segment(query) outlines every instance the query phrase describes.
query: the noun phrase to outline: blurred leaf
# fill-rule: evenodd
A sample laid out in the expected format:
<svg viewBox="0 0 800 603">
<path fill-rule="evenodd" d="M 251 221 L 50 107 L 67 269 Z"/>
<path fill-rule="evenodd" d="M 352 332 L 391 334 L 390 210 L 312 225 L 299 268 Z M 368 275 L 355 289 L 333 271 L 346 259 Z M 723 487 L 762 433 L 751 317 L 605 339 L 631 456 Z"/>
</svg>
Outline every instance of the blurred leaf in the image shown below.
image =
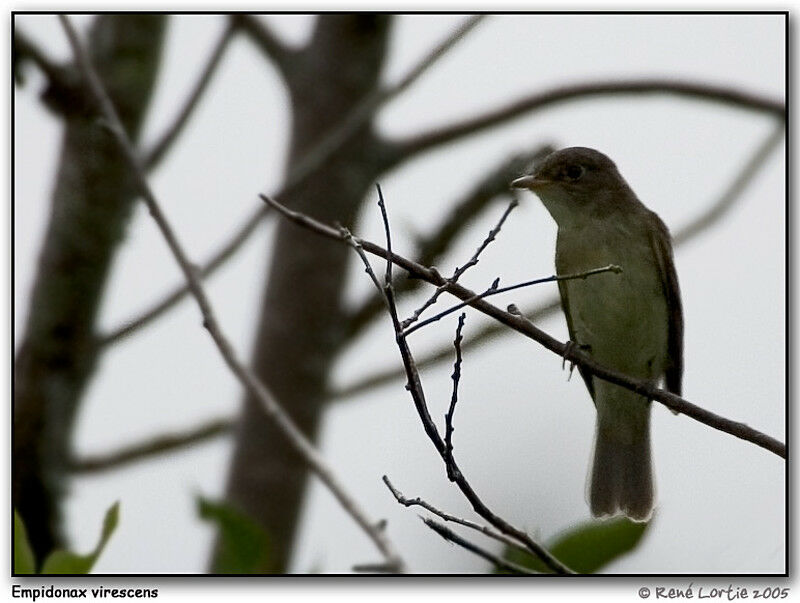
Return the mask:
<svg viewBox="0 0 800 603">
<path fill-rule="evenodd" d="M 228 574 L 243 574 L 264 573 L 270 562 L 271 554 L 269 538 L 267 532 L 251 518 L 226 503 L 213 501 L 197 496 L 198 516 L 217 525 L 220 539 L 219 551 L 215 563 L 214 572 Z"/>
<path fill-rule="evenodd" d="M 23 521 L 15 509 L 14 512 L 14 574 L 35 574 L 35 560 L 27 535 L 27 531 Z"/>
<path fill-rule="evenodd" d="M 106 512 L 100 538 L 95 548 L 91 553 L 84 555 L 62 550 L 57 550 L 49 554 L 44 562 L 41 573 L 46 574 L 88 574 L 116 528 L 119 517 L 119 502 L 115 502 Z"/>
<path fill-rule="evenodd" d="M 558 536 L 545 546 L 556 558 L 576 572 L 582 574 L 595 573 L 608 564 L 634 549 L 642 538 L 649 524 L 633 522 L 625 518 L 616 518 L 608 520 L 602 520 L 587 522 Z M 532 570 L 549 573 L 548 569 L 538 560 L 518 550 L 508 547 L 505 552 L 505 558 Z"/>
</svg>

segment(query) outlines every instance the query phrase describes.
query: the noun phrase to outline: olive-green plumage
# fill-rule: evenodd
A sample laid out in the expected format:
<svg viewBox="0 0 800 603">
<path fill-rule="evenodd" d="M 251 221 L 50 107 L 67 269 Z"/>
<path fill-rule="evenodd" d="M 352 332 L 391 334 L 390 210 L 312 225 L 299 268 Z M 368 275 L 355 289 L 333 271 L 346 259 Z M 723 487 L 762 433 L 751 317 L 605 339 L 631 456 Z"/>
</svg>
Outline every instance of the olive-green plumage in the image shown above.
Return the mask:
<svg viewBox="0 0 800 603">
<path fill-rule="evenodd" d="M 680 395 L 682 375 L 683 322 L 679 288 L 673 261 L 669 231 L 658 216 L 640 202 L 609 158 L 594 149 L 574 147 L 552 153 L 535 170 L 534 174 L 514 181 L 514 186 L 535 192 L 558 225 L 555 260 L 558 275 L 576 273 L 612 264 L 622 267 L 622 273 L 603 273 L 586 278 L 558 282 L 571 340 L 582 347 L 599 363 L 637 378 L 655 381 L 663 377 L 668 390 Z M 631 391 L 580 371 L 597 409 L 594 455 L 588 491 L 593 516 L 625 515 L 636 521 L 648 521 L 655 503 L 650 448 L 650 401 Z"/>
</svg>

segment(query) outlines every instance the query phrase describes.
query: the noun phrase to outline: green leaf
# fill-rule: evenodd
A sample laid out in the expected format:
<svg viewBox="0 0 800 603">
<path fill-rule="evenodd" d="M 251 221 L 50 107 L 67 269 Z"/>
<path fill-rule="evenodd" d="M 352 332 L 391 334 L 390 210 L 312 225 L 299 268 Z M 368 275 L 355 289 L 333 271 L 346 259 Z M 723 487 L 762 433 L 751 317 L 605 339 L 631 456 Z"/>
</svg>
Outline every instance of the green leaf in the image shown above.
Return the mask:
<svg viewBox="0 0 800 603">
<path fill-rule="evenodd" d="M 583 574 L 595 573 L 607 565 L 635 548 L 643 536 L 649 524 L 633 522 L 625 518 L 614 518 L 614 519 L 586 522 L 558 536 L 549 542 L 546 547 L 555 557 L 574 571 Z M 507 559 L 535 571 L 550 572 L 541 562 L 518 550 L 508 547 L 504 555 Z"/>
<path fill-rule="evenodd" d="M 105 547 L 110 537 L 115 530 L 119 520 L 119 502 L 115 502 L 106 512 L 100 538 L 94 550 L 85 556 L 73 552 L 62 550 L 57 550 L 50 553 L 44 562 L 41 573 L 46 574 L 88 574 Z"/>
<path fill-rule="evenodd" d="M 35 574 L 35 558 L 27 536 L 27 531 L 22 519 L 16 510 L 14 510 L 14 574 Z"/>
<path fill-rule="evenodd" d="M 251 518 L 228 504 L 214 501 L 198 496 L 196 499 L 198 507 L 198 514 L 202 519 L 216 524 L 219 532 L 219 548 L 214 568 L 214 572 L 229 574 L 246 574 L 265 573 L 269 568 L 272 555 L 268 533 Z"/>
</svg>

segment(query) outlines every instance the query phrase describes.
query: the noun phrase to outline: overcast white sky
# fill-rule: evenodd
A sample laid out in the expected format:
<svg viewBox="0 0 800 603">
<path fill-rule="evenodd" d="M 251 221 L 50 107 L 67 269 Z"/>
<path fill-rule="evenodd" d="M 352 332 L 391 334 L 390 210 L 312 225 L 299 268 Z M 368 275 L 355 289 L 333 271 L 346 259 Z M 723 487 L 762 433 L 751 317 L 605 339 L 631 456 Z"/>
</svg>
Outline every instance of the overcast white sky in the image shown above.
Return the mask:
<svg viewBox="0 0 800 603">
<path fill-rule="evenodd" d="M 672 77 L 734 86 L 778 99 L 785 98 L 783 16 L 508 15 L 489 18 L 407 93 L 384 110 L 378 123 L 387 134 L 406 134 L 491 108 L 534 91 L 591 78 Z M 775 125 L 763 115 L 704 102 L 655 96 L 596 99 L 563 105 L 424 156 L 382 179 L 399 251 L 412 249 L 413 235 L 437 222 L 454 200 L 504 157 L 542 142 L 595 147 L 609 155 L 644 203 L 677 230 L 713 202 Z M 686 322 L 684 394 L 691 402 L 785 440 L 785 214 L 784 159 L 781 145 L 744 192 L 735 209 L 715 229 L 675 250 Z M 566 380 L 558 358 L 523 337 L 511 335 L 466 355 L 455 439 L 460 463 L 476 489 L 497 512 L 544 539 L 589 517 L 583 491 L 593 434 L 594 410 L 581 379 Z M 637 551 L 608 568 L 621 573 L 755 573 L 784 571 L 784 462 L 772 454 L 654 405 L 652 434 L 659 506 L 648 536 Z M 245 40 L 236 40 L 184 137 L 151 181 L 183 243 L 198 261 L 219 245 L 257 202 L 256 194 L 279 187 L 288 131 L 287 100 L 276 73 Z M 195 304 L 188 300 L 162 320 L 104 355 L 81 411 L 76 434 L 77 451 L 91 454 L 237 410 L 241 393 L 200 324 Z M 79 550 L 93 546 L 104 510 L 117 498 L 123 506 L 120 526 L 95 569 L 99 572 L 203 572 L 213 532 L 194 517 L 194 495 L 221 496 L 232 445 L 226 439 L 110 473 L 73 480 L 67 503 L 68 532 Z M 327 415 L 320 445 L 349 488 L 378 517 L 388 518 L 388 532 L 416 572 L 484 572 L 485 563 L 435 537 L 410 510 L 397 506 L 379 479 L 387 473 L 399 489 L 457 514 L 469 515 L 469 508 L 446 478 L 400 381 L 335 406 Z M 60 146 L 59 125 L 37 101 L 43 79 L 31 68 L 26 86 L 15 90 L 15 327 L 21 336 Z M 181 278 L 147 213 L 139 207 L 116 263 L 99 322 L 105 330 L 136 314 Z M 498 275 L 506 283 L 552 274 L 555 226 L 534 195 L 524 194 L 501 235 L 464 279 L 465 285 L 481 290 Z M 293 571 L 346 572 L 354 564 L 376 559 L 376 551 L 316 481 L 306 505 Z M 187 93 L 224 21 L 219 16 L 182 16 L 171 19 L 164 64 L 145 130 L 145 142 L 157 137 Z M 249 355 L 271 231 L 267 226 L 208 285 L 223 327 L 244 359 Z M 386 80 L 395 80 L 464 17 L 454 15 L 400 16 L 394 29 Z M 347 353 L 336 368 L 335 382 L 344 385 L 371 371 L 399 363 L 388 323 L 382 322 Z M 68 57 L 65 40 L 54 16 L 19 16 L 16 24 L 55 56 Z M 445 270 L 469 257 L 503 210 L 499 204 L 462 237 Z M 423 374 L 434 418 L 442 416 L 450 393 L 450 365 Z M 288 40 L 303 41 L 312 20 L 307 16 L 266 16 Z M 455 319 L 441 322 L 413 338 L 419 352 L 453 338 Z M 556 291 L 550 285 L 512 293 L 496 303 L 525 306 Z M 382 238 L 377 209 L 370 201 L 356 230 L 374 241 Z M 348 297 L 359 300 L 370 289 L 361 270 L 353 270 Z M 567 330 L 560 313 L 540 325 L 564 341 Z M 483 322 L 474 312 L 467 317 L 466 334 Z"/>
</svg>

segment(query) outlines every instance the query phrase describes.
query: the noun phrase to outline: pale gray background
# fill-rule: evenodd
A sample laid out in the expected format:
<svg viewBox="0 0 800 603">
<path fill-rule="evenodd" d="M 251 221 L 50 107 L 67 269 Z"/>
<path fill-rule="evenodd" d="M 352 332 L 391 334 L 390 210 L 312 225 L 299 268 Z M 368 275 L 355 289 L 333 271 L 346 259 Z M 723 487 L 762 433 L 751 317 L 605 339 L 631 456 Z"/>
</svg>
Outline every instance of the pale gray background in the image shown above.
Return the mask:
<svg viewBox="0 0 800 603">
<path fill-rule="evenodd" d="M 527 93 L 587 79 L 668 76 L 732 85 L 776 98 L 784 98 L 784 25 L 783 16 L 555 16 L 492 16 L 409 92 L 385 109 L 379 124 L 387 133 L 407 134 L 496 106 Z M 665 97 L 618 97 L 563 105 L 425 156 L 382 179 L 398 251 L 410 250 L 414 232 L 427 230 L 486 170 L 511 153 L 543 141 L 596 147 L 611 156 L 641 199 L 676 230 L 712 202 L 774 125 L 766 116 L 713 104 Z M 685 396 L 694 403 L 784 439 L 785 198 L 783 153 L 778 150 L 746 191 L 739 205 L 719 227 L 675 252 L 686 318 Z M 589 516 L 583 494 L 595 413 L 578 375 L 568 382 L 557 357 L 522 337 L 513 335 L 466 355 L 455 443 L 461 465 L 479 493 L 499 513 L 545 539 Z M 784 462 L 774 455 L 654 405 L 653 442 L 660 508 L 641 548 L 608 569 L 615 572 L 782 572 L 784 568 Z M 151 181 L 183 243 L 197 261 L 207 256 L 257 203 L 256 193 L 279 188 L 288 130 L 287 99 L 276 74 L 247 41 L 237 39 L 182 140 Z M 240 391 L 201 326 L 196 306 L 188 300 L 167 317 L 105 354 L 78 421 L 77 451 L 95 453 L 237 410 Z M 120 526 L 95 569 L 99 572 L 203 572 L 213 531 L 195 518 L 193 495 L 220 496 L 232 445 L 225 439 L 171 456 L 73 482 L 67 505 L 68 532 L 79 550 L 93 547 L 104 510 L 117 498 L 123 503 Z M 468 516 L 468 507 L 447 480 L 400 381 L 331 408 L 324 425 L 320 446 L 350 489 L 377 516 L 389 519 L 389 534 L 417 572 L 485 571 L 485 563 L 445 543 L 421 524 L 414 511 L 397 506 L 379 479 L 385 473 L 409 496 L 420 495 L 442 508 Z M 27 86 L 16 89 L 15 326 L 19 335 L 46 219 L 59 147 L 59 126 L 36 99 L 43 80 L 30 68 Z M 140 206 L 118 258 L 102 312 L 101 327 L 110 328 L 138 312 L 181 278 L 145 210 Z M 526 194 L 501 235 L 463 282 L 482 289 L 497 275 L 506 283 L 552 274 L 555 225 L 533 195 Z M 371 544 L 316 481 L 308 498 L 293 570 L 339 572 L 377 557 Z M 217 16 L 181 16 L 171 20 L 165 60 L 143 138 L 151 142 L 169 122 L 195 78 L 224 22 Z M 266 226 L 208 286 L 222 325 L 243 358 L 248 358 L 271 228 Z M 386 78 L 394 81 L 464 17 L 404 16 L 397 20 Z M 334 380 L 344 385 L 371 370 L 400 362 L 385 320 L 343 357 Z M 57 57 L 69 56 L 63 34 L 54 16 L 20 16 L 16 23 Z M 449 397 L 449 364 L 423 374 L 434 417 L 442 417 Z M 468 258 L 502 211 L 499 205 L 463 236 L 446 269 Z M 298 43 L 308 34 L 311 20 L 304 16 L 266 16 L 281 34 Z M 415 335 L 412 346 L 421 351 L 453 337 L 454 319 Z M 357 232 L 379 242 L 382 236 L 377 209 L 369 203 Z M 511 293 L 497 304 L 523 304 L 554 293 L 555 285 Z M 352 270 L 350 297 L 360 299 L 371 286 L 361 270 Z M 540 326 L 564 340 L 566 328 L 560 314 Z M 483 321 L 475 313 L 468 315 L 467 334 Z"/>
</svg>

